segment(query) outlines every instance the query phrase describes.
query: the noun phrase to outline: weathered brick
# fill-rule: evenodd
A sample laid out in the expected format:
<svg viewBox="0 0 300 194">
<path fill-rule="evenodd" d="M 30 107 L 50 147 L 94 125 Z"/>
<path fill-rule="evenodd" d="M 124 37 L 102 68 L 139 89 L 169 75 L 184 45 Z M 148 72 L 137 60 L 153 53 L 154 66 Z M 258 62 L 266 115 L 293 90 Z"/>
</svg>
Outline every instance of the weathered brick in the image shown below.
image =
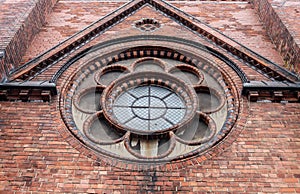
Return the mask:
<svg viewBox="0 0 300 194">
<path fill-rule="evenodd" d="M 150 193 L 155 192 L 169 193 L 180 192 L 184 193 L 229 192 L 259 193 L 300 192 L 299 145 L 300 107 L 298 103 L 253 103 L 247 102 L 244 106 L 249 106 L 249 113 L 241 112 L 241 117 L 243 129 L 236 134 L 230 143 L 222 140 L 225 150 L 213 151 L 199 157 L 195 157 L 193 162 L 181 162 L 153 171 L 132 171 L 134 165 L 126 164 L 127 170 L 108 165 L 101 159 L 97 160 L 90 155 L 91 151 L 81 145 L 73 146 L 78 143 L 78 139 L 68 139 L 70 132 L 66 131 L 65 126 L 58 109 L 59 103 L 55 98 L 51 103 L 0 102 L 0 192 L 57 193 L 67 192 L 92 193 Z M 215 1 L 199 2 L 177 1 L 172 3 L 187 12 L 195 16 L 256 51 L 282 65 L 282 61 L 272 44 L 252 5 L 244 2 L 225 2 Z M 37 35 L 23 58 L 23 62 L 27 61 L 66 38 L 97 19 L 123 4 L 125 2 L 70 1 L 65 0 L 57 3 L 52 13 L 48 17 L 46 23 Z M 124 36 L 123 31 L 134 21 L 143 17 L 158 17 L 152 9 L 146 8 L 136 13 L 118 26 L 114 27 L 101 37 L 101 41 Z M 161 35 L 173 35 L 181 32 L 184 38 L 200 41 L 199 37 L 185 29 L 169 18 L 162 15 L 158 15 L 166 26 L 172 26 L 171 30 L 166 29 Z M 253 80 L 264 77 L 237 60 L 234 60 Z M 54 67 L 38 78 L 40 79 L 50 78 L 58 67 Z M 68 71 L 76 70 L 77 66 L 72 66 Z M 139 33 L 130 28 L 132 35 Z M 22 50 L 25 45 L 18 45 Z M 239 78 L 233 75 L 234 80 Z M 11 15 L 16 11 L 11 10 Z"/>
</svg>

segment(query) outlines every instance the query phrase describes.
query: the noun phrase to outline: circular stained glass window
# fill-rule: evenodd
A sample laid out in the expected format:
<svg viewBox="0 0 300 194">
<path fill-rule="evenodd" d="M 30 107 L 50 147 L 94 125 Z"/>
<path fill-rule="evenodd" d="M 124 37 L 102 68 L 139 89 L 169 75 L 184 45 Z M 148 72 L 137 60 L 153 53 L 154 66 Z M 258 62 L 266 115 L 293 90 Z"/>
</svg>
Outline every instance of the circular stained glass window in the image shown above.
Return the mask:
<svg viewBox="0 0 300 194">
<path fill-rule="evenodd" d="M 184 117 L 186 108 L 185 104 L 181 98 L 175 93 L 171 91 L 166 88 L 154 86 L 142 86 L 128 90 L 121 95 L 120 95 L 113 106 L 113 112 L 119 122 L 126 127 L 133 128 L 137 130 L 152 131 L 162 130 L 173 126 L 181 121 Z"/>
<path fill-rule="evenodd" d="M 197 101 L 196 94 L 192 88 L 179 79 L 171 75 L 159 72 L 145 72 L 132 73 L 119 79 L 104 91 L 102 98 L 101 104 L 103 104 L 103 113 L 106 118 L 119 129 L 133 132 L 137 134 L 147 134 L 147 135 L 169 131 L 192 119 L 197 108 Z"/>
<path fill-rule="evenodd" d="M 81 74 L 77 75 L 76 86 L 70 89 L 74 94 L 68 102 L 72 102 L 71 109 L 66 108 L 71 115 L 67 118 L 72 120 L 71 127 L 77 137 L 89 147 L 100 154 L 119 159 L 123 161 L 138 163 L 153 163 L 158 164 L 183 158 L 200 153 L 215 144 L 225 133 L 229 126 L 226 121 L 234 117 L 233 104 L 233 98 L 220 73 L 215 69 L 206 67 L 202 69 L 194 65 L 180 62 L 175 59 L 170 59 L 150 57 L 129 58 L 104 66 L 97 62 L 90 66 L 86 66 L 86 70 Z"/>
</svg>

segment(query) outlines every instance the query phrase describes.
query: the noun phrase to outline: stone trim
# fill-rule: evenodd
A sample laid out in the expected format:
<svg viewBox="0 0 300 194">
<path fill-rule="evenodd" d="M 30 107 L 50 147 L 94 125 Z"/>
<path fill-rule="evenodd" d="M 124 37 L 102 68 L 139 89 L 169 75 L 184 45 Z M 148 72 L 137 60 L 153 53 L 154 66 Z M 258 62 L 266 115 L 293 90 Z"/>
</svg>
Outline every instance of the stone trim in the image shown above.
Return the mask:
<svg viewBox="0 0 300 194">
<path fill-rule="evenodd" d="M 30 101 L 32 102 L 37 101 L 41 101 L 45 102 L 47 101 L 51 101 L 52 96 L 57 95 L 56 85 L 54 83 L 44 82 L 39 82 L 34 81 L 30 82 L 24 82 L 6 83 L 0 84 L 0 101 L 21 101 L 25 102 Z"/>
<path fill-rule="evenodd" d="M 251 82 L 243 84 L 243 91 L 242 93 L 247 96 L 250 101 L 260 101 L 279 102 L 285 101 L 288 102 L 300 102 L 300 84 L 295 84 L 279 82 L 273 82 L 255 81 L 251 81 Z"/>
</svg>

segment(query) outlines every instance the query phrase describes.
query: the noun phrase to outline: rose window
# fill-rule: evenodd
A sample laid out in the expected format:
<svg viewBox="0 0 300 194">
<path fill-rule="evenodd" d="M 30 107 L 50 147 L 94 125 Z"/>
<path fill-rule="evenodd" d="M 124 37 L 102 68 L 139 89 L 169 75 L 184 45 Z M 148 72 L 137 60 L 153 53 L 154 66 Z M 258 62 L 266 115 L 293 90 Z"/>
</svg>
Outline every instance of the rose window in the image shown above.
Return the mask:
<svg viewBox="0 0 300 194">
<path fill-rule="evenodd" d="M 145 57 L 138 59 L 128 59 L 105 66 L 80 76 L 77 81 L 78 85 L 72 98 L 72 119 L 74 123 L 75 134 L 84 142 L 95 151 L 108 156 L 131 162 L 163 162 L 177 159 L 203 151 L 214 144 L 218 140 L 217 136 L 225 129 L 227 119 L 231 114 L 228 109 L 229 91 L 224 88 L 226 86 L 221 78 L 215 79 L 216 72 L 202 70 L 194 66 L 169 59 L 160 59 L 152 57 Z"/>
<path fill-rule="evenodd" d="M 121 95 L 119 97 L 112 106 L 112 111 L 117 121 L 126 128 L 130 128 L 138 131 L 140 130 L 148 132 L 160 131 L 164 129 L 169 128 L 180 122 L 183 118 L 185 116 L 186 108 L 185 104 L 179 96 L 166 88 L 159 87 L 155 86 L 148 85 L 146 86 L 142 86 L 131 89 L 125 92 Z"/>
</svg>

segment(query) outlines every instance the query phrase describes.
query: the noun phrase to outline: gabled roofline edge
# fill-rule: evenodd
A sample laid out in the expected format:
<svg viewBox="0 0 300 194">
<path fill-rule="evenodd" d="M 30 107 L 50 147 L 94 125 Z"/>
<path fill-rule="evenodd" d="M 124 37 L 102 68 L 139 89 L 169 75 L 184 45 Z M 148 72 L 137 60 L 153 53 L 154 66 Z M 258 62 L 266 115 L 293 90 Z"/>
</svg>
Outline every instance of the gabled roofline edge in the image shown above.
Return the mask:
<svg viewBox="0 0 300 194">
<path fill-rule="evenodd" d="M 115 10 L 114 11 L 107 14 L 96 21 L 85 27 L 79 31 L 67 38 L 60 42 L 56 45 L 45 51 L 34 58 L 30 60 L 21 66 L 18 66 L 20 67 L 14 69 L 9 72 L 10 75 L 15 73 L 20 70 L 27 67 L 32 63 L 37 62 L 37 60 L 49 53 L 53 50 L 59 47 L 60 46 L 64 45 L 66 43 L 70 40 L 81 34 L 83 32 L 87 30 L 96 24 L 100 22 L 106 18 L 107 18 L 116 12 L 127 6 L 131 3 L 135 1 L 136 0 L 132 0 L 128 2 L 119 7 Z"/>
<path fill-rule="evenodd" d="M 166 0 L 160 0 L 162 1 L 180 12 L 188 17 L 192 18 L 199 23 L 200 23 L 217 32 L 221 35 L 224 36 L 242 47 L 243 48 L 247 50 L 253 54 L 258 56 L 269 63 L 273 64 L 275 66 L 280 69 L 280 70 L 285 71 L 291 75 L 297 77 L 299 79 L 300 79 L 300 75 L 298 75 L 277 64 L 276 63 L 261 55 L 249 48 L 242 44 L 230 37 L 224 34 L 217 29 L 212 27 L 206 23 L 198 19 L 192 15 L 188 13 L 187 13 L 173 5 L 168 2 L 164 1 Z"/>
<path fill-rule="evenodd" d="M 280 66 L 261 56 L 250 49 L 223 34 L 217 30 L 202 22 L 195 18 L 191 15 L 186 13 L 174 6 L 164 1 L 160 0 L 141 0 L 137 1 L 131 1 L 127 3 L 93 23 L 77 33 L 73 35 L 57 45 L 42 54 L 15 70 L 11 72 L 11 81 L 18 77 L 18 73 L 21 74 L 23 69 L 26 73 L 26 69 L 27 67 L 29 72 L 31 70 L 30 65 L 36 62 L 41 58 L 48 54 L 52 51 L 67 43 L 69 41 L 87 30 L 91 28 L 98 23 L 112 16 L 122 9 L 127 7 L 129 8 L 120 13 L 112 19 L 115 19 L 117 16 L 120 20 L 115 21 L 100 32 L 104 31 L 116 24 L 129 15 L 143 6 L 143 5 L 148 4 L 159 10 L 179 23 L 185 26 L 192 31 L 196 31 L 203 38 L 210 40 L 214 40 L 216 45 L 232 53 L 236 56 L 242 59 L 244 58 L 248 59 L 256 66 L 260 69 L 266 70 L 268 72 L 273 72 L 272 75 L 277 77 L 281 77 L 280 80 L 284 77 L 290 81 L 295 82 L 299 80 L 299 77 L 291 72 Z M 235 44 L 233 46 L 212 34 L 218 33 L 218 35 Z M 211 33 L 206 31 L 192 22 L 195 22 L 199 23 L 207 28 L 213 32 Z M 184 14 L 186 18 L 180 16 L 175 12 L 165 7 L 167 6 L 175 10 L 181 14 Z M 268 63 L 275 67 L 275 70 L 271 68 L 263 63 Z M 71 44 L 81 39 L 79 38 L 70 43 Z M 161 2 L 166 5 L 166 6 L 159 6 Z M 136 9 L 128 10 L 131 8 L 135 8 Z M 127 15 L 123 15 L 126 11 Z M 90 33 L 94 31 L 91 30 Z"/>
</svg>

